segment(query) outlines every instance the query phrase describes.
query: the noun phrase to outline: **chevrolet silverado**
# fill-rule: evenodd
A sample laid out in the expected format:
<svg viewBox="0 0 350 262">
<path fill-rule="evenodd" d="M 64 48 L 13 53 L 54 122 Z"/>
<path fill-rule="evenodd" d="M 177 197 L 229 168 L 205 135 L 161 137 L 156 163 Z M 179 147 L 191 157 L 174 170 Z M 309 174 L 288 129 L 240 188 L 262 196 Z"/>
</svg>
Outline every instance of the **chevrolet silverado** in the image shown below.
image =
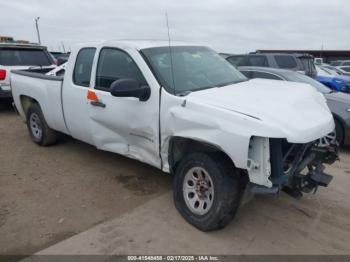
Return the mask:
<svg viewBox="0 0 350 262">
<path fill-rule="evenodd" d="M 189 223 L 204 231 L 222 228 L 233 218 L 241 202 L 243 193 L 248 191 L 257 194 L 276 194 L 282 189 L 296 197 L 314 191 L 320 186 L 327 187 L 333 177 L 324 172 L 324 163 L 331 164 L 337 159 L 337 145 L 331 134 L 334 129 L 334 122 L 323 95 L 307 84 L 304 88 L 295 88 L 296 83 L 259 79 L 249 80 L 216 52 L 206 47 L 176 42 L 170 44 L 166 41 L 108 41 L 78 45 L 72 50 L 63 75 L 49 75 L 47 69 L 33 69 L 12 71 L 12 91 L 16 108 L 26 124 L 32 140 L 39 145 L 46 146 L 56 142 L 59 134 L 63 133 L 95 146 L 99 149 L 117 153 L 146 163 L 174 175 L 173 184 L 174 203 L 179 212 Z"/>
</svg>

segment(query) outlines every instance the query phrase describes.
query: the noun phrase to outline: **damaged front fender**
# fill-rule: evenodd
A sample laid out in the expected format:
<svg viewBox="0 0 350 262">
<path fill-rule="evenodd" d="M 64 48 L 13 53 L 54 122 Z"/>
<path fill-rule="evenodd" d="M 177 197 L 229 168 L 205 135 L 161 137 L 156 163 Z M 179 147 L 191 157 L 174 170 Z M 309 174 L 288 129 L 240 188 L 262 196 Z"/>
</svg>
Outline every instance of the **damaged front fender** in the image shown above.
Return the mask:
<svg viewBox="0 0 350 262">
<path fill-rule="evenodd" d="M 222 152 L 230 158 L 236 168 L 245 170 L 248 174 L 250 182 L 263 187 L 268 188 L 279 187 L 285 185 L 288 179 L 274 176 L 277 174 L 283 174 L 286 170 L 285 161 L 286 147 L 284 146 L 277 150 L 274 145 L 276 141 L 284 141 L 288 145 L 299 145 L 295 159 L 299 159 L 291 166 L 295 172 L 303 165 L 308 166 L 308 162 L 309 155 L 308 146 L 304 148 L 303 145 L 313 145 L 318 138 L 318 134 L 327 134 L 334 124 L 332 119 L 323 119 L 319 121 L 315 121 L 305 126 L 306 128 L 298 127 L 298 138 L 295 136 L 288 137 L 286 132 L 288 125 L 284 126 L 282 122 L 279 125 L 272 121 L 265 120 L 234 110 L 230 110 L 224 107 L 209 104 L 199 99 L 191 98 L 191 93 L 185 97 L 172 96 L 163 90 L 161 105 L 166 105 L 161 107 L 161 117 L 160 121 L 161 125 L 161 155 L 163 162 L 163 171 L 170 172 L 174 161 L 168 158 L 172 151 L 171 142 L 175 138 L 179 138 L 209 146 L 210 147 Z M 306 134 L 308 129 L 312 131 L 318 127 L 322 130 L 303 136 L 301 130 Z"/>
</svg>

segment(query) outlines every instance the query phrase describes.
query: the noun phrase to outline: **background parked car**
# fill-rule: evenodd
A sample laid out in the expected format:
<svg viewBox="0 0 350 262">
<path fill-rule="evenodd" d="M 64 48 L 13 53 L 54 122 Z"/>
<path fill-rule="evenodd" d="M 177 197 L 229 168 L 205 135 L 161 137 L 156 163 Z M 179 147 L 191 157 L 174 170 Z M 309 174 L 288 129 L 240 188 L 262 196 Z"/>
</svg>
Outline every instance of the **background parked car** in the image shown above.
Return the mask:
<svg viewBox="0 0 350 262">
<path fill-rule="evenodd" d="M 335 120 L 336 128 L 336 134 L 339 144 L 344 145 L 350 145 L 350 95 L 343 93 L 339 92 L 335 92 L 319 82 L 305 75 L 295 72 L 287 70 L 277 69 L 272 68 L 252 67 L 240 67 L 238 68 L 247 78 L 259 78 L 279 80 L 295 82 L 307 83 L 316 88 L 319 92 L 323 93 L 327 100 L 327 103 L 332 113 Z"/>
<path fill-rule="evenodd" d="M 335 60 L 337 61 L 332 61 L 330 64 L 330 65 L 335 66 L 350 66 L 350 60 Z"/>
<path fill-rule="evenodd" d="M 340 75 L 336 73 L 336 72 L 320 66 L 316 66 L 317 71 L 317 75 L 316 80 L 317 80 L 328 87 L 336 91 L 338 91 L 346 93 L 350 93 L 350 77 L 348 76 Z"/>
<path fill-rule="evenodd" d="M 314 62 L 313 57 L 307 54 L 293 54 L 271 53 L 252 53 L 244 55 L 234 55 L 223 57 L 233 65 L 237 67 L 244 66 L 251 66 L 268 67 L 285 69 L 302 72 L 311 77 L 316 77 L 317 73 Z"/>
<path fill-rule="evenodd" d="M 10 75 L 10 71 L 16 69 L 27 69 L 34 66 L 45 67 L 51 68 L 55 66 L 55 62 L 50 54 L 47 50 L 45 46 L 41 46 L 34 44 L 23 44 L 7 42 L 5 43 L 0 43 L 0 98 L 11 98 Z"/>
<path fill-rule="evenodd" d="M 350 66 L 338 66 L 337 69 L 341 70 L 341 71 L 345 73 L 343 74 L 350 75 Z"/>
<path fill-rule="evenodd" d="M 320 64 L 321 68 L 325 68 L 334 72 L 339 75 L 341 75 L 350 76 L 350 71 L 348 72 L 343 69 L 340 68 L 342 67 L 337 67 L 326 64 L 322 64 L 321 66 Z M 350 67 L 348 67 L 349 68 L 350 70 Z"/>
</svg>

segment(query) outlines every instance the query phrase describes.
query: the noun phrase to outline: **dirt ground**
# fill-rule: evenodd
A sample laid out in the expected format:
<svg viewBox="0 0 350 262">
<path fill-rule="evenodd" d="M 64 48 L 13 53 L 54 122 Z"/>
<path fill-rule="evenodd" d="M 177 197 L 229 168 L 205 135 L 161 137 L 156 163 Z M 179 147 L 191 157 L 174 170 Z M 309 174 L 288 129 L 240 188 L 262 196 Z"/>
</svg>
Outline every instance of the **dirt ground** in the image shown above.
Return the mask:
<svg viewBox="0 0 350 262">
<path fill-rule="evenodd" d="M 176 211 L 172 204 L 171 195 L 171 177 L 147 165 L 114 154 L 98 151 L 93 147 L 66 137 L 62 142 L 53 147 L 43 148 L 34 145 L 30 140 L 25 126 L 18 116 L 5 106 L 0 113 L 0 254 L 32 254 L 63 240 L 70 238 L 47 249 L 43 254 L 106 254 L 155 254 L 159 252 L 166 254 L 188 253 L 237 254 L 350 254 L 350 149 L 345 149 L 341 154 L 341 160 L 326 170 L 335 177 L 329 188 L 320 188 L 318 193 L 306 195 L 302 200 L 295 200 L 282 193 L 279 197 L 257 197 L 245 205 L 231 224 L 223 230 L 210 233 L 203 233 L 188 225 Z"/>
<path fill-rule="evenodd" d="M 97 150 L 93 147 L 70 138 L 66 138 L 55 146 L 44 148 L 37 146 L 30 141 L 26 127 L 17 114 L 8 106 L 1 105 L 0 112 L 0 236 L 0 254 L 30 254 L 73 235 L 130 210 L 171 189 L 171 177 L 147 165 L 110 153 Z"/>
</svg>

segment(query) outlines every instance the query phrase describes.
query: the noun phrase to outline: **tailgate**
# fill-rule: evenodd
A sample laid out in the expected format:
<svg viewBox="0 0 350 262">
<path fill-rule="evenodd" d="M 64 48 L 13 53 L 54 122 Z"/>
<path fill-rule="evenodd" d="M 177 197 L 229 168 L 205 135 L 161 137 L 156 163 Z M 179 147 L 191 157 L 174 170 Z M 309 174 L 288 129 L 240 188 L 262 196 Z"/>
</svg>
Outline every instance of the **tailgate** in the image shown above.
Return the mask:
<svg viewBox="0 0 350 262">
<path fill-rule="evenodd" d="M 11 90 L 10 85 L 10 78 L 11 70 L 15 70 L 14 69 L 18 70 L 22 69 L 26 69 L 29 67 L 13 66 L 4 66 L 0 65 L 0 86 L 1 90 L 5 91 L 9 91 Z"/>
</svg>

